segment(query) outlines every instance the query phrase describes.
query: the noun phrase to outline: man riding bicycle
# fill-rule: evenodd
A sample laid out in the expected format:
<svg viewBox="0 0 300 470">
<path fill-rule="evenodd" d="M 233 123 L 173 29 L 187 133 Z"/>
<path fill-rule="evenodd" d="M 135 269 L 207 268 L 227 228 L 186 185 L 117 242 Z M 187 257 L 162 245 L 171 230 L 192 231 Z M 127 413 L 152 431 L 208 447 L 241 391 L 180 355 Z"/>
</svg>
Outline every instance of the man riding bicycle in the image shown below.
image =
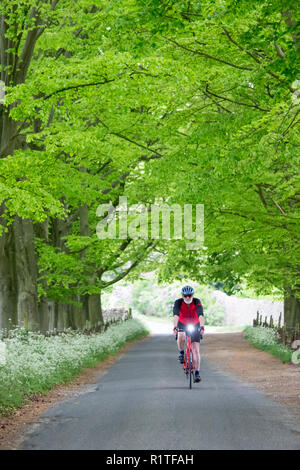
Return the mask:
<svg viewBox="0 0 300 470">
<path fill-rule="evenodd" d="M 182 287 L 182 298 L 176 300 L 173 307 L 174 321 L 174 325 L 173 332 L 174 336 L 178 333 L 177 343 L 179 352 L 178 360 L 182 363 L 184 362 L 184 355 L 185 333 L 188 325 L 194 325 L 194 331 L 192 334 L 191 339 L 193 355 L 193 361 L 195 368 L 195 382 L 201 382 L 200 371 L 200 338 L 202 338 L 204 333 L 204 319 L 203 308 L 200 299 L 193 297 L 194 293 L 194 289 L 189 286 Z"/>
</svg>

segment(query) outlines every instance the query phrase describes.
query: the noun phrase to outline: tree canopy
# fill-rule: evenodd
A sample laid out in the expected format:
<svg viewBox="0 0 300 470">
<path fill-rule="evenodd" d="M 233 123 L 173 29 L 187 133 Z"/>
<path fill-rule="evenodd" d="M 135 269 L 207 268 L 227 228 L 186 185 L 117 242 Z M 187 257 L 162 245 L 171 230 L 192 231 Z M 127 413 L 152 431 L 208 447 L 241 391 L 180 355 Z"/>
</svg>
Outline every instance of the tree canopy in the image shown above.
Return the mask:
<svg viewBox="0 0 300 470">
<path fill-rule="evenodd" d="M 5 86 L 5 98 L 0 105 L 0 145 L 1 254 L 2 323 L 6 325 L 11 314 L 15 322 L 29 317 L 32 325 L 39 322 L 41 306 L 50 301 L 56 304 L 56 316 L 70 317 L 76 313 L 60 309 L 61 304 L 85 306 L 81 326 L 87 321 L 99 322 L 99 305 L 95 299 L 106 287 L 128 275 L 138 277 L 142 269 L 159 268 L 160 280 L 171 280 L 184 275 L 202 282 L 223 281 L 232 291 L 243 278 L 259 292 L 281 291 L 298 302 L 299 294 L 299 122 L 299 6 L 292 1 L 206 0 L 202 1 L 88 0 L 3 0 L 0 5 L 1 25 L 0 41 L 1 79 Z M 143 204 L 148 207 L 159 200 L 171 204 L 203 204 L 205 213 L 205 247 L 187 251 L 184 240 L 123 239 L 99 240 L 96 233 L 98 205 L 105 203 L 118 204 L 119 196 L 127 196 L 129 204 Z"/>
</svg>

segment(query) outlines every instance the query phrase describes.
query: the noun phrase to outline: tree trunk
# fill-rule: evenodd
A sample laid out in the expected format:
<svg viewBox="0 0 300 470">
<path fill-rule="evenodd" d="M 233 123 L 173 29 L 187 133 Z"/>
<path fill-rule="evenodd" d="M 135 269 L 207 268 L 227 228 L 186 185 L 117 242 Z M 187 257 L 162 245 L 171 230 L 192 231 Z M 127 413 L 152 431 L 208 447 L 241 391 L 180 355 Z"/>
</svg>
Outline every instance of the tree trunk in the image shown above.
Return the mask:
<svg viewBox="0 0 300 470">
<path fill-rule="evenodd" d="M 53 327 L 58 330 L 61 331 L 74 325 L 74 313 L 73 311 L 74 307 L 72 304 L 62 303 L 55 303 L 54 312 L 54 316 Z M 52 219 L 52 242 L 53 246 L 58 247 L 60 251 L 67 252 L 67 249 L 65 245 L 65 241 L 61 238 L 69 234 L 70 229 L 66 220 Z"/>
<path fill-rule="evenodd" d="M 35 331 L 40 325 L 37 296 L 37 258 L 35 251 L 33 223 L 28 219 L 23 219 L 15 215 L 13 223 L 7 227 L 7 232 L 2 234 L 0 238 L 0 328 L 7 327 L 19 323 Z M 25 82 L 28 70 L 33 56 L 36 43 L 43 31 L 45 23 L 40 16 L 39 9 L 34 6 L 27 8 L 26 18 L 30 23 L 30 27 L 25 26 L 25 17 L 20 32 L 18 22 L 14 22 L 18 5 L 3 8 L 0 17 L 0 32 L 1 80 L 7 86 L 14 86 Z M 20 133 L 20 129 L 25 123 L 15 121 L 9 116 L 10 110 L 18 104 L 13 102 L 7 109 L 0 103 L 0 158 L 5 158 L 9 155 L 13 155 L 15 150 L 26 147 L 26 137 Z M 1 225 L 6 226 L 2 216 L 5 212 L 5 205 L 3 204 L 0 211 Z M 10 50 L 18 48 L 20 53 L 18 57 Z M 49 10 L 54 10 L 57 2 L 53 1 Z M 19 41 L 22 36 L 21 46 L 19 50 Z"/>
<path fill-rule="evenodd" d="M 1 205 L 1 224 L 7 228 L 7 232 L 2 234 L 0 241 L 0 306 L 1 328 L 10 328 L 18 324 L 34 330 L 39 330 L 39 318 L 37 300 L 37 261 L 35 252 L 33 222 L 29 219 L 23 219 L 18 216 L 14 216 L 13 224 L 7 226 L 5 219 L 3 217 L 6 211 L 5 202 Z M 24 147 L 24 135 L 20 138 L 16 138 L 16 132 L 17 128 L 21 123 L 11 119 L 9 112 L 14 105 L 13 103 L 7 110 L 1 105 L 1 126 L 0 133 L 1 141 L 0 146 L 1 158 L 5 158 L 9 155 L 13 155 L 15 149 Z M 2 77 L 3 81 L 7 84 L 9 79 Z"/>
<path fill-rule="evenodd" d="M 300 323 L 300 299 L 295 297 L 294 293 L 290 290 L 286 290 L 285 292 L 284 303 L 284 324 L 286 325 L 287 329 L 294 329 L 298 323 L 299 325 Z"/>
<path fill-rule="evenodd" d="M 15 244 L 15 260 L 17 284 L 17 312 L 19 324 L 26 327 L 31 330 L 39 330 L 40 322 L 38 307 L 37 282 L 37 258 L 35 252 L 33 222 L 29 219 L 23 219 L 16 215 L 13 225 Z"/>
<path fill-rule="evenodd" d="M 88 218 L 88 209 L 87 204 L 85 204 L 79 208 L 80 226 L 80 235 L 89 237 L 90 233 Z M 89 312 L 89 294 L 84 294 L 80 296 L 80 300 L 82 304 L 82 313 L 84 329 L 91 329 L 91 324 Z M 85 171 L 87 170 L 81 167 L 81 171 Z M 84 253 L 82 253 L 80 257 L 84 258 Z"/>
<path fill-rule="evenodd" d="M 0 241 L 0 329 L 9 329 L 14 326 L 16 326 L 18 322 L 17 309 L 17 287 L 15 263 L 15 248 L 12 227 L 10 226 L 7 233 L 3 232 Z M 5 226 L 5 222 L 1 219 L 1 223 Z"/>
<path fill-rule="evenodd" d="M 90 329 L 92 328 L 101 329 L 103 325 L 103 320 L 101 306 L 101 301 L 100 294 L 85 294 L 81 296 L 83 315 L 85 322 L 85 328 Z M 88 208 L 87 204 L 85 204 L 79 208 L 80 220 L 80 232 L 81 236 L 90 236 L 90 230 L 88 218 Z M 95 282 L 94 277 L 92 277 L 90 282 L 92 283 Z M 83 167 L 80 171 L 86 171 Z M 84 252 L 81 256 L 84 257 Z"/>
<path fill-rule="evenodd" d="M 40 325 L 37 298 L 37 261 L 35 253 L 33 225 L 31 219 L 25 219 L 15 216 L 13 223 L 7 227 L 7 232 L 3 233 L 0 239 L 0 328 L 10 328 L 18 324 L 33 330 L 38 330 Z"/>
<path fill-rule="evenodd" d="M 10 110 L 8 108 L 6 111 L 2 110 L 2 121 L 1 138 L 0 153 L 5 157 L 9 155 L 13 155 L 14 150 L 16 146 L 16 139 L 12 137 L 16 134 L 18 122 L 11 119 L 8 114 Z"/>
<path fill-rule="evenodd" d="M 90 322 L 93 329 L 94 328 L 100 331 L 103 327 L 104 323 L 102 314 L 101 301 L 101 294 L 91 294 L 93 295 L 89 295 L 89 299 L 88 301 Z"/>
<path fill-rule="evenodd" d="M 51 321 L 51 308 L 49 308 L 49 304 L 48 299 L 43 295 L 38 302 L 38 306 L 40 322 L 40 326 L 39 329 L 43 334 L 51 329 L 50 325 Z M 47 243 L 49 242 L 49 219 L 47 219 L 43 222 L 34 224 L 34 228 L 35 236 L 42 239 Z M 45 291 L 46 289 L 46 280 L 40 280 L 42 286 Z"/>
</svg>

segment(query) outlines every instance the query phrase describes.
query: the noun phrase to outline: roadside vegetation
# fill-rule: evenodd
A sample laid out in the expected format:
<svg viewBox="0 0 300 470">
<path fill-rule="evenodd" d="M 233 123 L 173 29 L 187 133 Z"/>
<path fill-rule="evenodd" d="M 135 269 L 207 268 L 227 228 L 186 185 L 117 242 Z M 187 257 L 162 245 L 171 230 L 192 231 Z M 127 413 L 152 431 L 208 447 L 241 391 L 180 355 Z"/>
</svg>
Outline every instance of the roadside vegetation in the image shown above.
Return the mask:
<svg viewBox="0 0 300 470">
<path fill-rule="evenodd" d="M 49 337 L 29 331 L 23 328 L 17 328 L 9 332 L 9 336 L 3 340 L 5 347 L 5 362 L 0 363 L 0 415 L 8 414 L 16 408 L 24 405 L 26 399 L 37 393 L 44 394 L 56 385 L 68 382 L 78 375 L 84 367 L 92 367 L 109 356 L 117 353 L 126 343 L 146 336 L 148 332 L 145 326 L 136 319 L 132 319 L 109 327 L 104 333 L 86 334 L 72 331 Z"/>
<path fill-rule="evenodd" d="M 259 326 L 253 327 L 248 325 L 244 330 L 245 334 L 245 338 L 256 348 L 262 350 L 271 354 L 279 358 L 282 362 L 286 363 L 291 361 L 292 356 L 293 352 L 290 348 L 282 344 L 278 344 L 279 337 L 278 332 L 271 328 L 267 328 L 263 326 Z"/>
</svg>

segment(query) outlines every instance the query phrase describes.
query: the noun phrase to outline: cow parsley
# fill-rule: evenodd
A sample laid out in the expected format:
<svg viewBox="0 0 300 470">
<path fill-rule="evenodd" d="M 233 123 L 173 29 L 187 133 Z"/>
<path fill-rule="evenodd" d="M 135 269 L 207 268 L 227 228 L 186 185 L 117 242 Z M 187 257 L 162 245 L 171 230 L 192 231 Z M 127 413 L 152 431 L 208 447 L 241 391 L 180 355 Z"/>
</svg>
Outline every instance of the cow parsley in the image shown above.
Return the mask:
<svg viewBox="0 0 300 470">
<path fill-rule="evenodd" d="M 102 359 L 116 352 L 128 341 L 144 336 L 147 332 L 143 324 L 137 320 L 131 319 L 121 323 L 111 326 L 103 333 L 98 333 L 87 335 L 71 331 L 54 336 L 47 337 L 43 335 L 28 331 L 19 327 L 9 333 L 8 338 L 4 339 L 5 347 L 5 361 L 0 362 L 0 413 L 23 404 L 26 398 L 36 393 L 44 393 L 57 384 L 66 382 L 74 377 L 85 367 L 93 366 Z"/>
</svg>

